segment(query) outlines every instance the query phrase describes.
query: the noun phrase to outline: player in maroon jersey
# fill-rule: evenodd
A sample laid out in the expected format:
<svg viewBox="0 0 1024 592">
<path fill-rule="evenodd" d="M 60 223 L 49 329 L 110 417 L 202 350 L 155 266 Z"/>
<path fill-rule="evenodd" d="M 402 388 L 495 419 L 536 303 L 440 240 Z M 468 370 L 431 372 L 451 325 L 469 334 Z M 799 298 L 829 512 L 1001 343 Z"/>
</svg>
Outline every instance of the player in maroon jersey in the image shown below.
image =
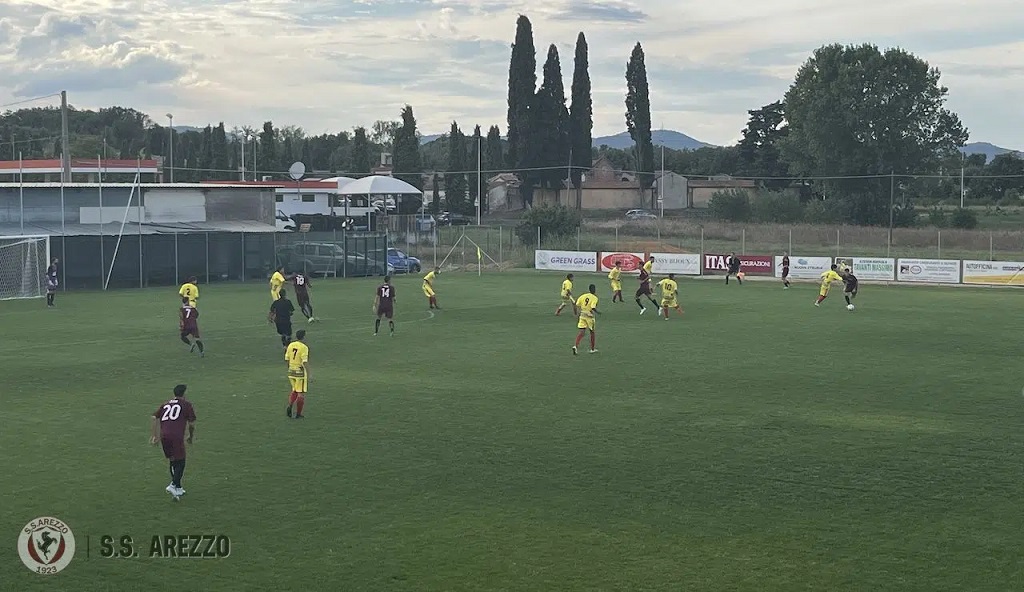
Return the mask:
<svg viewBox="0 0 1024 592">
<path fill-rule="evenodd" d="M 183 297 L 180 315 L 180 337 L 182 342 L 190 346 L 190 352 L 194 352 L 198 348 L 200 357 L 204 357 L 204 346 L 201 340 L 198 324 L 199 313 L 198 309 L 190 305 L 188 297 Z M 190 341 L 189 336 L 195 339 L 194 343 Z"/>
<path fill-rule="evenodd" d="M 784 252 L 781 263 L 782 270 L 781 275 L 782 280 L 784 285 L 784 289 L 788 289 L 790 286 L 789 273 L 790 275 L 790 260 L 788 252 Z"/>
<path fill-rule="evenodd" d="M 196 418 L 193 406 L 184 396 L 187 388 L 185 384 L 179 384 L 173 389 L 174 397 L 161 405 L 153 414 L 151 444 L 155 445 L 159 442 L 169 463 L 171 482 L 165 489 L 177 501 L 185 492 L 181 485 L 186 463 L 186 441 L 189 445 L 193 442 Z M 186 426 L 189 434 L 186 439 Z"/>
<path fill-rule="evenodd" d="M 396 300 L 396 296 L 395 287 L 391 284 L 391 280 L 390 276 L 384 276 L 384 283 L 377 287 L 375 295 L 374 306 L 373 308 L 377 316 L 375 323 L 374 335 L 378 335 L 382 316 L 387 318 L 391 336 L 393 336 L 395 327 L 393 319 L 394 309 L 394 304 Z"/>
<path fill-rule="evenodd" d="M 656 309 L 660 310 L 659 304 L 653 297 L 653 292 L 651 286 L 651 275 L 645 268 L 641 267 L 639 271 L 639 279 L 640 285 L 635 294 L 635 301 L 641 309 L 640 312 L 641 315 L 645 313 L 646 309 L 641 301 L 641 296 L 646 296 L 649 301 L 654 305 Z"/>
<path fill-rule="evenodd" d="M 313 312 L 313 308 L 311 304 L 309 291 L 311 288 L 311 281 L 304 273 L 298 272 L 291 276 L 291 280 L 293 284 L 298 305 L 301 312 L 307 318 L 309 323 L 316 322 Z"/>
</svg>

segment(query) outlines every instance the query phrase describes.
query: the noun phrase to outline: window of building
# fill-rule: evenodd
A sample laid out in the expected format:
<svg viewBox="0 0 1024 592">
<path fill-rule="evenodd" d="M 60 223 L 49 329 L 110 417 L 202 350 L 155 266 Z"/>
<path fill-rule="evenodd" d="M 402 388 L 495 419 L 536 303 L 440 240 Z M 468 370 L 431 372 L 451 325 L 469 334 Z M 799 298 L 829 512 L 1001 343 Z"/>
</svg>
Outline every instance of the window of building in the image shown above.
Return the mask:
<svg viewBox="0 0 1024 592">
<path fill-rule="evenodd" d="M 313 194 L 302 194 L 301 197 L 301 201 L 307 203 L 311 202 L 315 202 L 315 195 Z"/>
<path fill-rule="evenodd" d="M 281 194 L 276 194 L 275 197 L 275 202 L 280 203 L 281 203 L 285 200 L 283 200 L 283 195 Z"/>
</svg>

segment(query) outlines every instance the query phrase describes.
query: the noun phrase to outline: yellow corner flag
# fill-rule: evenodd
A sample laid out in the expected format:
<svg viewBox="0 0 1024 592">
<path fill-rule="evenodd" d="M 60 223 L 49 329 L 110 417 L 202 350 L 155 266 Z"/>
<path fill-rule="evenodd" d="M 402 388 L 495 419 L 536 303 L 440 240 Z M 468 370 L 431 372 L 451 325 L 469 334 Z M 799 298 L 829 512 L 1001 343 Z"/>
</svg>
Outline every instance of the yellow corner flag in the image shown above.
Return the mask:
<svg viewBox="0 0 1024 592">
<path fill-rule="evenodd" d="M 478 262 L 481 261 L 482 261 L 482 252 L 479 246 L 477 248 Z"/>
</svg>

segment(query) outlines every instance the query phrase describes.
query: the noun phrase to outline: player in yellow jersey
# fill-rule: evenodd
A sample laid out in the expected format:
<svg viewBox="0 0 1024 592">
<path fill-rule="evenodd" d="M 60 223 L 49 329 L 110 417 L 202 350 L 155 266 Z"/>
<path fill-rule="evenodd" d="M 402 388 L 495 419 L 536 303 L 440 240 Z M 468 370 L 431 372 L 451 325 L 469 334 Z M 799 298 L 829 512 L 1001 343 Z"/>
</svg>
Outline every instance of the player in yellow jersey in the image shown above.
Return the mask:
<svg viewBox="0 0 1024 592">
<path fill-rule="evenodd" d="M 598 303 L 598 298 L 596 294 L 596 286 L 592 283 L 589 287 L 589 292 L 579 297 L 575 302 L 575 306 L 578 311 L 578 333 L 572 351 L 573 355 L 578 355 L 578 347 L 588 329 L 590 333 L 590 353 L 597 353 L 596 344 L 595 329 L 596 321 L 595 316 L 600 313 L 597 309 Z"/>
<path fill-rule="evenodd" d="M 270 279 L 270 291 L 273 303 L 279 299 L 281 290 L 286 281 L 286 278 L 284 274 L 285 268 L 284 266 L 278 266 Z"/>
<path fill-rule="evenodd" d="M 423 278 L 422 290 L 424 294 L 428 299 L 429 307 L 431 309 L 440 309 L 434 288 L 434 283 L 436 276 L 440 274 L 440 267 L 435 267 L 432 271 L 428 272 Z"/>
<path fill-rule="evenodd" d="M 678 303 L 678 285 L 674 278 L 674 274 L 669 274 L 668 277 L 659 281 L 658 285 L 661 290 L 661 312 L 665 320 L 668 321 L 668 316 L 669 308 L 673 308 L 681 314 L 684 312 Z"/>
<path fill-rule="evenodd" d="M 642 269 L 650 276 L 653 272 L 653 265 L 655 258 L 653 255 L 648 257 L 650 258 L 643 264 Z"/>
<path fill-rule="evenodd" d="M 289 344 L 285 352 L 285 357 L 288 367 L 288 376 L 291 387 L 286 415 L 292 417 L 293 404 L 296 408 L 295 419 L 302 419 L 305 395 L 308 391 L 308 382 L 310 377 L 308 361 L 309 357 L 309 348 L 304 342 L 305 330 L 298 330 L 296 334 L 296 339 Z"/>
<path fill-rule="evenodd" d="M 199 290 L 197 284 L 197 276 L 190 276 L 181 286 L 179 290 L 179 297 L 188 299 L 188 305 L 196 309 Z"/>
<path fill-rule="evenodd" d="M 574 317 L 577 313 L 577 309 L 575 305 L 575 299 L 572 294 L 574 274 L 569 273 L 561 284 L 560 295 L 561 301 L 555 313 L 557 317 L 567 305 L 573 305 Z"/>
<path fill-rule="evenodd" d="M 818 297 L 814 304 L 815 306 L 819 306 L 827 297 L 833 282 L 842 282 L 843 278 L 837 272 L 837 265 L 833 264 L 829 270 L 821 274 L 821 283 Z"/>
<path fill-rule="evenodd" d="M 613 295 L 612 302 L 624 302 L 622 294 L 621 274 L 622 272 L 621 265 L 621 261 L 615 261 L 613 267 L 607 276 L 610 282 Z"/>
</svg>

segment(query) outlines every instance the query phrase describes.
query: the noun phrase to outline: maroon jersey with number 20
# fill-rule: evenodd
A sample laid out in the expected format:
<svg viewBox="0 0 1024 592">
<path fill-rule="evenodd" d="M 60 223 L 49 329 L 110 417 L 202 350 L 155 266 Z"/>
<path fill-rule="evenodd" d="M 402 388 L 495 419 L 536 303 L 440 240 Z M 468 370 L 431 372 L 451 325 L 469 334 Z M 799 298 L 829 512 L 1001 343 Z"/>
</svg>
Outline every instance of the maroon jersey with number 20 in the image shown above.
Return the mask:
<svg viewBox="0 0 1024 592">
<path fill-rule="evenodd" d="M 378 316 L 382 315 L 392 319 L 394 308 L 394 299 L 396 294 L 394 285 L 389 284 L 382 284 L 377 288 L 378 306 L 377 312 Z"/>
<path fill-rule="evenodd" d="M 152 414 L 160 423 L 161 444 L 166 457 L 172 459 L 179 459 L 185 457 L 185 435 L 187 423 L 197 421 L 192 403 L 183 398 L 175 398 L 164 403 Z"/>
</svg>

